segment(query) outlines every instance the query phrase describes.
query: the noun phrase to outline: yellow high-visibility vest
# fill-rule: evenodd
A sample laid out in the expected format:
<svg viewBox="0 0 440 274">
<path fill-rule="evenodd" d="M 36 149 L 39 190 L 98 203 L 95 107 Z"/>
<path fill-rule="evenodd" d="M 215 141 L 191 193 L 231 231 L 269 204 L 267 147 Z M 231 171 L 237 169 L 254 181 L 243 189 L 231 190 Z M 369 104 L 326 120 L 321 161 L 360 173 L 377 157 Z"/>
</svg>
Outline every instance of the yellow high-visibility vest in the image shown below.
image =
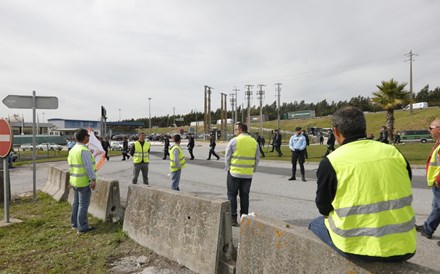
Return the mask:
<svg viewBox="0 0 440 274">
<path fill-rule="evenodd" d="M 83 163 L 82 156 L 82 151 L 89 151 L 93 165 L 93 168 L 96 172 L 95 160 L 93 155 L 84 145 L 76 144 L 69 152 L 68 159 L 69 169 L 70 173 L 69 182 L 72 186 L 77 187 L 85 187 L 89 185 L 89 178 L 87 175 L 86 170 Z"/>
<path fill-rule="evenodd" d="M 429 187 L 433 187 L 436 178 L 440 171 L 440 162 L 439 155 L 440 145 L 438 145 L 434 150 L 430 156 L 429 160 L 429 164 L 427 167 L 427 183 Z"/>
<path fill-rule="evenodd" d="M 231 158 L 230 165 L 230 171 L 229 169 L 231 175 L 252 175 L 255 168 L 257 147 L 257 143 L 254 138 L 247 134 L 241 134 L 236 137 L 236 149 Z"/>
<path fill-rule="evenodd" d="M 178 169 L 175 163 L 175 159 L 174 150 L 178 149 L 179 153 L 178 159 L 182 169 L 186 167 L 186 163 L 184 155 L 181 149 L 178 145 L 175 145 L 171 147 L 169 151 L 170 161 L 170 171 L 173 172 L 177 171 Z"/>
<path fill-rule="evenodd" d="M 337 188 L 335 197 L 332 203 L 334 209 L 324 221 L 333 242 L 337 248 L 346 253 L 369 256 L 388 257 L 415 253 L 416 247 L 415 216 L 412 206 L 412 192 L 411 183 L 406 166 L 406 162 L 402 154 L 393 146 L 371 140 L 361 140 L 342 145 L 334 152 L 327 156 L 336 173 L 337 181 Z"/>
<path fill-rule="evenodd" d="M 142 161 L 145 163 L 149 163 L 149 154 L 150 144 L 148 141 L 144 141 L 143 147 L 139 141 L 136 141 L 134 144 L 135 147 L 134 152 L 133 159 L 133 163 L 141 163 Z"/>
</svg>

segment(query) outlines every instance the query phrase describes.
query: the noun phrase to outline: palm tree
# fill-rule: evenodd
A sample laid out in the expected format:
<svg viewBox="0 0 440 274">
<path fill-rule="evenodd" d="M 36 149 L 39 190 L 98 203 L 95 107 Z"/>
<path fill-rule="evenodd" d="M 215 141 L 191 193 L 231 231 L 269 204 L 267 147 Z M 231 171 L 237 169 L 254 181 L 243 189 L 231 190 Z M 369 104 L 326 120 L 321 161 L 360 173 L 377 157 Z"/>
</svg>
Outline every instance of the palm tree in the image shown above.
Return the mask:
<svg viewBox="0 0 440 274">
<path fill-rule="evenodd" d="M 410 101 L 410 92 L 404 91 L 404 89 L 407 84 L 405 83 L 400 83 L 391 79 L 389 82 L 383 81 L 382 80 L 381 85 L 377 85 L 378 91 L 373 92 L 372 102 L 376 103 L 382 107 L 382 109 L 386 110 L 386 127 L 388 132 L 389 140 L 392 142 L 394 138 L 393 134 L 394 132 L 394 111 L 397 107 Z"/>
</svg>

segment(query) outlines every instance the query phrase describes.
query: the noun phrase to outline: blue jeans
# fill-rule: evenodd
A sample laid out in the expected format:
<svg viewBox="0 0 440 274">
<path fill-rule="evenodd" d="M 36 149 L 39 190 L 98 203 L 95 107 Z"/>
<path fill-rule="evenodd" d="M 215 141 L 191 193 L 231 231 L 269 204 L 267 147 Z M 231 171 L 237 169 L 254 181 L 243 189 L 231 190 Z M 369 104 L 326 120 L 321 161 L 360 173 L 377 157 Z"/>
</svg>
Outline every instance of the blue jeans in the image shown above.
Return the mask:
<svg viewBox="0 0 440 274">
<path fill-rule="evenodd" d="M 432 210 L 430 214 L 425 222 L 423 226 L 426 233 L 432 235 L 440 224 L 440 189 L 434 186 L 432 187 L 433 195 L 432 206 Z"/>
<path fill-rule="evenodd" d="M 71 221 L 72 227 L 76 228 L 79 232 L 87 231 L 89 227 L 87 213 L 88 215 L 88 208 L 90 204 L 91 193 L 91 189 L 88 185 L 87 187 L 83 187 L 79 188 L 73 187 L 74 193 L 74 199 L 72 207 Z"/>
<path fill-rule="evenodd" d="M 248 214 L 249 204 L 249 195 L 251 184 L 252 178 L 241 178 L 233 177 L 228 170 L 227 179 L 227 193 L 228 199 L 231 204 L 231 213 L 232 217 L 237 217 L 237 196 L 239 193 L 240 199 L 240 216 L 243 214 Z"/>
<path fill-rule="evenodd" d="M 415 254 L 407 254 L 395 256 L 387 257 L 381 257 L 361 255 L 353 254 L 349 253 L 345 253 L 337 248 L 333 243 L 326 226 L 325 225 L 323 215 L 317 218 L 312 220 L 309 225 L 309 230 L 310 230 L 319 237 L 322 241 L 344 257 L 351 260 L 358 260 L 370 262 L 398 262 L 405 261 L 411 258 Z"/>
<path fill-rule="evenodd" d="M 171 172 L 172 179 L 172 183 L 171 188 L 174 190 L 180 191 L 179 186 L 181 174 L 181 169 L 178 170 L 174 172 Z"/>
</svg>

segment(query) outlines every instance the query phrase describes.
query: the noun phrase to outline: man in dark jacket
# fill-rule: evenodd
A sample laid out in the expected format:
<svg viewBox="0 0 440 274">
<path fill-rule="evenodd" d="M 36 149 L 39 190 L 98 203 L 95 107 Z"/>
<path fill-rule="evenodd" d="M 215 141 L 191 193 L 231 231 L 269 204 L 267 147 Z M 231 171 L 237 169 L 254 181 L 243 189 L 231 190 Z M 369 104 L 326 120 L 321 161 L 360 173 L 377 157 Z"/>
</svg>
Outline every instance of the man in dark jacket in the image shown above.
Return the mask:
<svg viewBox="0 0 440 274">
<path fill-rule="evenodd" d="M 191 132 L 190 134 L 189 132 L 188 137 L 189 139 L 187 147 L 191 157 L 190 160 L 193 160 L 194 158 L 193 151 L 195 144 L 194 138 Z"/>
<path fill-rule="evenodd" d="M 283 155 L 281 151 L 282 136 L 279 130 L 275 130 L 275 136 L 277 137 L 274 137 L 274 142 L 275 150 L 277 151 L 278 157 L 281 157 Z"/>
<path fill-rule="evenodd" d="M 330 128 L 328 131 L 329 138 L 328 136 L 327 145 L 327 150 L 323 157 L 325 157 L 333 151 L 335 150 L 335 137 L 332 130 Z"/>
<path fill-rule="evenodd" d="M 122 155 L 123 157 L 122 161 L 126 161 L 125 160 L 130 158 L 128 145 L 128 138 L 124 136 L 123 145 Z"/>
<path fill-rule="evenodd" d="M 261 157 L 265 157 L 265 155 L 263 151 L 262 146 L 265 146 L 262 143 L 262 137 L 258 134 L 260 133 L 255 133 L 255 138 L 258 144 L 259 149 L 260 151 Z"/>
<path fill-rule="evenodd" d="M 216 140 L 215 140 L 216 138 L 215 133 L 212 133 L 211 135 L 210 142 L 210 146 L 209 155 L 207 159 L 208 160 L 212 159 L 211 158 L 211 155 L 213 155 L 218 158 L 216 159 L 219 160 L 220 158 L 221 157 L 217 155 L 215 151 L 216 144 Z"/>
<path fill-rule="evenodd" d="M 163 160 L 166 160 L 167 155 L 169 155 L 169 146 L 170 144 L 169 139 L 167 135 L 165 135 L 163 136 L 164 144 L 164 153 Z"/>
</svg>

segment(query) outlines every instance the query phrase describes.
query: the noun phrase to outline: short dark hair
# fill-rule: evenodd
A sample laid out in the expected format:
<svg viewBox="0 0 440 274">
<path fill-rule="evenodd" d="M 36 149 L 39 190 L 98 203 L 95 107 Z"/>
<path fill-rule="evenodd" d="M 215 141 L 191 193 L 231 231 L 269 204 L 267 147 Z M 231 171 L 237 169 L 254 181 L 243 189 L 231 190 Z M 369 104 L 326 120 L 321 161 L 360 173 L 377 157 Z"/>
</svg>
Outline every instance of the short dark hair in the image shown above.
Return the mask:
<svg viewBox="0 0 440 274">
<path fill-rule="evenodd" d="M 236 124 L 238 127 L 239 128 L 244 132 L 247 132 L 248 130 L 248 129 L 247 125 L 241 122 L 237 122 Z"/>
<path fill-rule="evenodd" d="M 338 110 L 333 114 L 331 118 L 333 127 L 337 128 L 342 135 L 346 138 L 357 136 L 361 137 L 365 137 L 366 131 L 366 121 L 365 117 L 363 113 L 359 108 L 351 106 L 347 106 L 342 108 Z"/>
<path fill-rule="evenodd" d="M 178 142 L 182 139 L 181 138 L 180 134 L 175 134 L 173 137 L 174 142 Z"/>
<path fill-rule="evenodd" d="M 83 128 L 79 128 L 81 129 L 77 129 L 75 133 L 75 139 L 79 142 L 83 142 L 85 139 L 85 137 L 90 136 L 87 130 Z"/>
</svg>

